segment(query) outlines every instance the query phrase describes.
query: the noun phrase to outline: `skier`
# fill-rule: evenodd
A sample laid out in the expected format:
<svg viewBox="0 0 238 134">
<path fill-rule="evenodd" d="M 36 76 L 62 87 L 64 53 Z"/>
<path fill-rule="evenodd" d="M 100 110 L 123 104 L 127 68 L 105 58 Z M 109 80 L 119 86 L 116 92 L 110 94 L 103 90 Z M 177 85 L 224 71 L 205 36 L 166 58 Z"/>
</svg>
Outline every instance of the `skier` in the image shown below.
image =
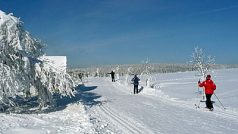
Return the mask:
<svg viewBox="0 0 238 134">
<path fill-rule="evenodd" d="M 133 77 L 131 81 L 133 81 L 134 89 L 134 94 L 137 93 L 138 95 L 138 87 L 140 79 L 136 76 L 138 75 L 135 75 L 134 78 Z"/>
<path fill-rule="evenodd" d="M 107 74 L 111 74 L 112 82 L 115 82 L 115 72 L 111 71 L 112 72 Z"/>
<path fill-rule="evenodd" d="M 210 109 L 212 112 L 213 108 L 213 105 L 211 101 L 211 96 L 213 95 L 215 88 L 216 90 L 216 86 L 215 84 L 211 79 L 211 75 L 207 75 L 206 80 L 201 83 L 199 79 L 198 83 L 199 87 L 205 87 L 206 101 L 206 108 Z"/>
</svg>

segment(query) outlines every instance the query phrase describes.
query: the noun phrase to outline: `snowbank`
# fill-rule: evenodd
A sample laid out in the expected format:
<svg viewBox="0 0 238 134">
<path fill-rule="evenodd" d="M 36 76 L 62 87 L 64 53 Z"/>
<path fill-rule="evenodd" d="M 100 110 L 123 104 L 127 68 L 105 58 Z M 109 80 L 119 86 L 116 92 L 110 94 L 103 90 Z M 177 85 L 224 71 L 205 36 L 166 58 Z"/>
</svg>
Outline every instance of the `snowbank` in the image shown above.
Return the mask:
<svg viewBox="0 0 238 134">
<path fill-rule="evenodd" d="M 80 103 L 76 104 L 70 104 L 63 110 L 50 113 L 40 114 L 0 114 L 0 133 L 3 134 L 33 134 L 31 133 L 38 134 L 57 134 L 55 133 L 62 134 L 74 134 L 78 133 L 89 134 L 94 134 L 95 132 L 93 126 L 90 122 L 90 120 L 85 110 L 83 105 Z"/>
</svg>

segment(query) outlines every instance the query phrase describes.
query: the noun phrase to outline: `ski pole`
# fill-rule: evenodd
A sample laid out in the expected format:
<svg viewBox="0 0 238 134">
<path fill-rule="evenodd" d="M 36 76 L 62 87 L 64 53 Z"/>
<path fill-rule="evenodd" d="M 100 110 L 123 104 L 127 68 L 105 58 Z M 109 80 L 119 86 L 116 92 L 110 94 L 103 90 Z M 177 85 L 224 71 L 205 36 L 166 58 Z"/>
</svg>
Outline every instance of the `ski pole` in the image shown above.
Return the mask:
<svg viewBox="0 0 238 134">
<path fill-rule="evenodd" d="M 196 108 L 200 108 L 200 104 L 201 102 L 200 100 L 197 106 L 195 103 Z"/>
<path fill-rule="evenodd" d="M 226 109 L 219 99 L 216 95 L 214 92 L 214 94 L 215 96 L 223 108 Z"/>
<path fill-rule="evenodd" d="M 197 96 L 198 98 L 200 94 L 199 85 L 197 87 Z M 195 104 L 196 108 L 200 108 L 201 99 L 198 104 Z M 200 82 L 200 79 L 199 80 Z M 202 94 L 202 93 L 201 92 L 201 94 Z"/>
<path fill-rule="evenodd" d="M 198 85 L 197 92 L 197 96 L 198 98 L 200 94 L 199 90 L 199 87 Z"/>
</svg>

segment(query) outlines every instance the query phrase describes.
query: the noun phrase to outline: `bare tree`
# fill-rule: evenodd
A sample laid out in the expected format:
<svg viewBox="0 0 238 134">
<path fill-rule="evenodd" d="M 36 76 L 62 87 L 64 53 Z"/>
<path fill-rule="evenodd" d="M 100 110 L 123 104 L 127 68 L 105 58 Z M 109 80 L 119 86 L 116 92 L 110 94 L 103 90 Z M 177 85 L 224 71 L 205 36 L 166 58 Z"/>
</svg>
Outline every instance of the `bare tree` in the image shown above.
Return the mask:
<svg viewBox="0 0 238 134">
<path fill-rule="evenodd" d="M 150 65 L 150 61 L 148 57 L 147 59 L 144 63 L 142 67 L 142 70 L 141 75 L 145 75 L 146 78 L 145 79 L 147 88 L 148 87 L 150 87 L 151 75 L 152 66 Z"/>
<path fill-rule="evenodd" d="M 198 71 L 202 79 L 204 79 L 209 72 L 215 64 L 215 58 L 214 58 L 210 56 L 207 56 L 207 58 L 203 52 L 202 48 L 195 47 L 194 51 L 192 55 L 192 60 L 190 62 L 192 63 L 193 67 L 193 69 Z"/>
</svg>

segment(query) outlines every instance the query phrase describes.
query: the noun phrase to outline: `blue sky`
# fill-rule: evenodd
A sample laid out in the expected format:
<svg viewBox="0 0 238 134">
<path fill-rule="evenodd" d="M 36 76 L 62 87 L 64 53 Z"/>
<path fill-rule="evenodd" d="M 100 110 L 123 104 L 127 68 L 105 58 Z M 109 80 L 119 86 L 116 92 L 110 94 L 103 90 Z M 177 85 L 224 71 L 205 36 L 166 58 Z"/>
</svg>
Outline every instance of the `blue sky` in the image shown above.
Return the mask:
<svg viewBox="0 0 238 134">
<path fill-rule="evenodd" d="M 148 58 L 154 63 L 184 63 L 188 62 L 193 51 L 196 46 L 203 48 L 206 55 L 216 56 L 216 63 L 223 64 L 237 64 L 238 50 L 238 0 L 0 0 L 0 9 L 8 13 L 12 13 L 24 22 L 24 27 L 35 37 L 40 39 L 48 45 L 46 52 L 49 55 L 66 55 L 68 59 L 68 63 L 70 67 L 82 66 L 80 67 L 103 64 L 135 64 L 140 63 Z"/>
</svg>

